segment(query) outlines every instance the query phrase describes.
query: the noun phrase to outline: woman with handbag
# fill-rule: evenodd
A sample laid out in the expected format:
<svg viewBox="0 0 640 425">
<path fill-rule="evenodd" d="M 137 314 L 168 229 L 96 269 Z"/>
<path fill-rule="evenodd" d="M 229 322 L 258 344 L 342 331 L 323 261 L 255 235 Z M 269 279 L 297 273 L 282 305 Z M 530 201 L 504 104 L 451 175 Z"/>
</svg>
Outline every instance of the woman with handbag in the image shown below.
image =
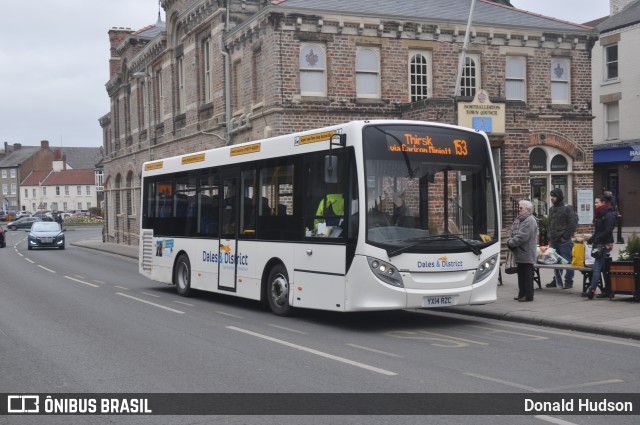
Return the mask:
<svg viewBox="0 0 640 425">
<path fill-rule="evenodd" d="M 608 197 L 601 195 L 594 199 L 594 234 L 589 238 L 588 243 L 593 245 L 591 254 L 594 259 L 594 263 L 592 267 L 592 275 L 591 284 L 586 293 L 586 297 L 590 300 L 594 299 L 595 292 L 601 277 L 601 273 L 604 267 L 605 260 L 607 256 L 613 248 L 613 230 L 616 220 L 616 213 Z M 604 292 L 601 296 L 608 296 Z"/>
<path fill-rule="evenodd" d="M 507 242 L 507 245 L 517 265 L 518 285 L 519 289 L 518 296 L 513 299 L 520 302 L 528 302 L 533 301 L 534 289 L 533 284 L 534 270 L 533 266 L 536 260 L 536 253 L 538 237 L 538 225 L 537 220 L 533 214 L 533 205 L 530 201 L 522 200 L 519 203 L 519 214 L 514 221 L 511 228 L 511 234 Z"/>
</svg>

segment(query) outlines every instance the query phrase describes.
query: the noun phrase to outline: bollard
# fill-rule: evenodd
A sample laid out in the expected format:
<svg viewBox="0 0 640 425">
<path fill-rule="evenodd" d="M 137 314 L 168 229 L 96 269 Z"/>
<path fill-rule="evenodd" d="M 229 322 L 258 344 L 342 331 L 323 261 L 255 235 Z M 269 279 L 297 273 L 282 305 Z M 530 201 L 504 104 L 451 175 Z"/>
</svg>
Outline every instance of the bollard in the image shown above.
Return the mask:
<svg viewBox="0 0 640 425">
<path fill-rule="evenodd" d="M 617 244 L 624 244 L 624 240 L 622 236 L 622 215 L 619 214 L 617 217 Z"/>
</svg>

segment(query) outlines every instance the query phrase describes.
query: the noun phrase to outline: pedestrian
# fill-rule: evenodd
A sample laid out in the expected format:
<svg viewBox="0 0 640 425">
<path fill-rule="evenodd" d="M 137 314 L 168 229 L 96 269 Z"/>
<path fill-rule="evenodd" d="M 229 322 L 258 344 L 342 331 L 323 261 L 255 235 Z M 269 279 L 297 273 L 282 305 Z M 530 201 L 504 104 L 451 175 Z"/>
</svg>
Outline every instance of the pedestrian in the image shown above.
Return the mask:
<svg viewBox="0 0 640 425">
<path fill-rule="evenodd" d="M 513 299 L 520 302 L 528 302 L 533 301 L 534 295 L 534 270 L 533 266 L 536 261 L 536 255 L 538 235 L 538 225 L 537 220 L 533 214 L 533 204 L 527 200 L 521 200 L 519 203 L 519 214 L 514 221 L 511 228 L 511 234 L 507 242 L 508 249 L 512 250 L 512 254 L 517 265 L 518 287 L 519 291 L 518 296 Z"/>
<path fill-rule="evenodd" d="M 594 229 L 593 235 L 586 241 L 590 244 L 603 246 L 603 254 L 598 258 L 594 258 L 594 263 L 592 267 L 592 273 L 591 284 L 586 293 L 586 295 L 589 300 L 593 299 L 597 287 L 601 278 L 601 273 L 604 267 L 606 258 L 613 248 L 613 230 L 616 218 L 614 209 L 608 197 L 603 194 L 595 198 L 594 203 L 595 208 L 593 221 Z M 598 297 L 603 298 L 608 296 L 608 290 L 604 290 Z"/>
<path fill-rule="evenodd" d="M 577 215 L 572 206 L 564 203 L 564 195 L 561 189 L 555 187 L 550 194 L 552 205 L 549 211 L 549 216 L 548 237 L 552 248 L 571 265 L 572 259 L 572 255 L 573 243 L 572 238 L 577 226 Z M 568 289 L 572 287 L 575 271 L 572 269 L 565 270 L 565 280 L 563 286 L 562 277 L 563 270 L 557 269 L 554 273 L 554 280 L 545 286 L 549 288 L 554 287 Z"/>
</svg>

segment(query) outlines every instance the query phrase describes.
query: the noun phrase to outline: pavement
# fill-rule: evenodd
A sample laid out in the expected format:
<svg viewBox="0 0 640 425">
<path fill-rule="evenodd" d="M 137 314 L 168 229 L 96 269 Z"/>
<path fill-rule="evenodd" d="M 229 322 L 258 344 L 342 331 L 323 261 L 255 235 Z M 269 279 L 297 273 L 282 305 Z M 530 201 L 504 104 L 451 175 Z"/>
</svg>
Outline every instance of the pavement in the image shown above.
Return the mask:
<svg viewBox="0 0 640 425">
<path fill-rule="evenodd" d="M 581 297 L 582 283 L 582 275 L 577 271 L 572 289 L 546 288 L 545 284 L 551 282 L 553 275 L 553 270 L 540 269 L 542 289 L 536 287 L 533 302 L 518 302 L 513 299 L 518 294 L 517 276 L 502 273 L 503 284 L 497 287 L 497 302 L 488 305 L 474 306 L 446 307 L 439 310 L 460 314 L 579 331 L 611 336 L 640 340 L 640 302 L 633 301 L 633 296 L 618 294 L 611 300 L 607 298 L 590 300 Z M 91 239 L 72 243 L 73 245 L 135 259 L 138 259 L 138 247 L 109 243 L 103 243 L 101 239 Z M 625 241 L 632 232 L 640 233 L 640 228 L 623 227 L 622 235 Z M 618 252 L 627 245 L 616 243 L 611 255 L 615 261 L 618 257 Z"/>
</svg>

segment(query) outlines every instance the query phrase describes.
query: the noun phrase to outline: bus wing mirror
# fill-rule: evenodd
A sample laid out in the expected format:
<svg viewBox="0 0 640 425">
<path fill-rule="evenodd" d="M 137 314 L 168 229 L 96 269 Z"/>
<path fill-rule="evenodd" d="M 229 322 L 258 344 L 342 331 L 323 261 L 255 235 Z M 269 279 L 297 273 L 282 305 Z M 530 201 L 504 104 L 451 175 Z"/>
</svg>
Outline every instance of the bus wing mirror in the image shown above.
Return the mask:
<svg viewBox="0 0 640 425">
<path fill-rule="evenodd" d="M 334 155 L 326 155 L 324 163 L 324 183 L 338 183 L 338 157 Z"/>
</svg>

